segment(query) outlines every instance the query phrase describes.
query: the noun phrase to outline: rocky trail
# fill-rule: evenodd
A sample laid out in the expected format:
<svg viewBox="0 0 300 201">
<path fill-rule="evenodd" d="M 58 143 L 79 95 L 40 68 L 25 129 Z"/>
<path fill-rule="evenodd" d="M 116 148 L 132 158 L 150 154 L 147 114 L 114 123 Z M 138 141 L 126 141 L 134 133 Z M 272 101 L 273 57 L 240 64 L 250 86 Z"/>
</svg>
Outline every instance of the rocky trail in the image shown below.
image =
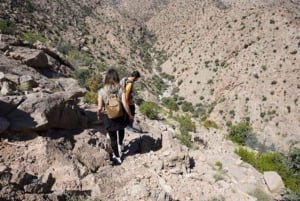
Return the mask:
<svg viewBox="0 0 300 201">
<path fill-rule="evenodd" d="M 1 141 L 1 166 L 0 170 L 2 190 L 0 196 L 5 200 L 43 200 L 50 200 L 62 200 L 64 194 L 79 195 L 105 200 L 211 200 L 215 199 L 222 200 L 257 200 L 247 193 L 254 193 L 259 189 L 268 192 L 263 176 L 250 166 L 242 162 L 234 152 L 234 146 L 225 140 L 222 133 L 215 130 L 209 131 L 202 128 L 197 128 L 202 140 L 199 144 L 199 150 L 190 150 L 180 143 L 175 137 L 176 131 L 172 128 L 159 121 L 149 121 L 142 116 L 138 115 L 139 126 L 149 133 L 139 134 L 126 131 L 125 144 L 129 147 L 128 152 L 123 156 L 124 162 L 120 165 L 114 166 L 109 159 L 109 143 L 101 125 L 96 128 L 73 132 L 60 130 L 51 130 L 41 135 L 32 136 L 27 139 L 17 139 L 16 136 Z"/>
</svg>

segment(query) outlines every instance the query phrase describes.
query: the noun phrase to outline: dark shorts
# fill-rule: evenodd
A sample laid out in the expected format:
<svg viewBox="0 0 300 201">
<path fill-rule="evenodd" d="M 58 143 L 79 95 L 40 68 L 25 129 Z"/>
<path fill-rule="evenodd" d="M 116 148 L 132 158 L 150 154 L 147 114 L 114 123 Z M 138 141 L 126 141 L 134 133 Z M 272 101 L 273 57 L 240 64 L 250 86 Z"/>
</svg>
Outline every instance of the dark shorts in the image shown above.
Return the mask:
<svg viewBox="0 0 300 201">
<path fill-rule="evenodd" d="M 114 119 L 109 119 L 107 115 L 105 114 L 103 114 L 103 121 L 105 128 L 108 132 L 111 131 L 115 131 L 123 129 L 128 125 L 129 121 L 128 115 L 126 113 L 124 116 Z"/>
</svg>

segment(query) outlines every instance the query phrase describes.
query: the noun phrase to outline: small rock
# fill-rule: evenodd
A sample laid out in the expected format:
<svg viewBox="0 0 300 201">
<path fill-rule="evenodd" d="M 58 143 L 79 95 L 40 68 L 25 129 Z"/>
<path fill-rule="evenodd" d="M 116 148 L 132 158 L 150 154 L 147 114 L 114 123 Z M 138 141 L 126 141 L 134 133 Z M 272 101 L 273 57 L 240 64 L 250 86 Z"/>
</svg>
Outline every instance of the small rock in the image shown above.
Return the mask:
<svg viewBox="0 0 300 201">
<path fill-rule="evenodd" d="M 82 50 L 86 52 L 88 52 L 90 49 L 88 47 L 84 46 L 83 48 L 82 46 Z"/>
<path fill-rule="evenodd" d="M 0 168 L 0 173 L 8 170 L 8 167 L 4 165 L 1 165 Z"/>
<path fill-rule="evenodd" d="M 4 95 L 12 95 L 14 90 L 12 84 L 9 82 L 5 81 L 2 83 L 1 94 Z"/>
<path fill-rule="evenodd" d="M 240 159 L 236 161 L 235 163 L 236 165 L 240 165 L 244 162 Z"/>
<path fill-rule="evenodd" d="M 167 131 L 168 130 L 166 126 L 162 125 L 160 127 L 161 132 L 162 131 Z"/>
<path fill-rule="evenodd" d="M 159 178 L 159 183 L 162 189 L 167 193 L 171 195 L 172 191 L 172 187 L 166 183 L 166 182 L 163 178 Z"/>
<path fill-rule="evenodd" d="M 131 192 L 128 192 L 132 195 L 131 196 L 137 199 L 140 199 L 145 198 L 149 196 L 149 191 L 148 191 L 146 186 L 142 184 L 137 184 L 133 186 L 132 186 L 129 191 Z"/>
<path fill-rule="evenodd" d="M 162 160 L 156 160 L 154 161 L 153 161 L 151 166 L 152 166 L 154 170 L 162 170 L 164 168 L 164 164 Z"/>
<path fill-rule="evenodd" d="M 3 72 L 0 72 L 0 81 L 5 78 L 5 76 Z"/>
<path fill-rule="evenodd" d="M 269 189 L 272 193 L 281 193 L 284 188 L 284 184 L 281 177 L 280 176 L 277 172 L 271 171 L 267 171 L 269 172 L 264 172 L 264 179 Z"/>
</svg>

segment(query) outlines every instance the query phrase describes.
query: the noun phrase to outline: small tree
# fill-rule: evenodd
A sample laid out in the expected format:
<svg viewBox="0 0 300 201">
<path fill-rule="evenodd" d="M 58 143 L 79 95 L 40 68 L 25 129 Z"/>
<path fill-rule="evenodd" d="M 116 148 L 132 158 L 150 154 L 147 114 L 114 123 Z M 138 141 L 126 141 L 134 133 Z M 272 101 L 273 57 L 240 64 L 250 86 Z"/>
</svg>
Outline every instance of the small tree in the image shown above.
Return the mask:
<svg viewBox="0 0 300 201">
<path fill-rule="evenodd" d="M 86 83 L 86 86 L 89 91 L 97 92 L 103 85 L 103 82 L 101 74 L 97 73 L 92 74 L 89 78 Z"/>
<path fill-rule="evenodd" d="M 189 115 L 186 115 L 178 117 L 177 121 L 179 122 L 180 130 L 181 133 L 188 132 L 195 132 L 196 128 L 196 126 L 194 122 L 192 121 L 190 116 Z"/>
<path fill-rule="evenodd" d="M 189 132 L 195 132 L 196 128 L 195 123 L 192 121 L 190 116 L 189 115 L 185 115 L 183 116 L 177 117 L 177 121 L 179 122 L 179 126 L 180 134 L 177 135 L 178 139 L 180 140 L 182 144 L 186 145 L 188 147 L 193 147 L 192 137 L 190 133 L 189 135 Z"/>
<path fill-rule="evenodd" d="M 243 121 L 235 125 L 230 126 L 229 135 L 228 135 L 230 140 L 231 139 L 232 141 L 237 143 L 241 145 L 245 145 L 248 136 L 252 135 L 252 130 L 253 130 L 251 126 L 250 126 L 248 122 Z"/>
<path fill-rule="evenodd" d="M 86 87 L 87 82 L 90 77 L 91 72 L 89 70 L 79 69 L 81 70 L 76 70 L 73 75 L 74 78 L 77 79 L 78 82 L 81 87 Z"/>
<path fill-rule="evenodd" d="M 162 98 L 162 101 L 163 105 L 164 105 L 169 109 L 173 111 L 178 111 L 179 109 L 177 104 L 174 98 L 170 97 L 166 97 Z"/>
<path fill-rule="evenodd" d="M 7 34 L 13 34 L 16 27 L 15 24 L 8 20 L 6 20 L 0 19 L 0 33 Z"/>
<path fill-rule="evenodd" d="M 146 101 L 141 104 L 140 108 L 139 108 L 141 113 L 148 117 L 150 119 L 158 119 L 159 111 L 160 108 L 159 107 L 156 103 L 152 102 L 148 102 Z"/>
<path fill-rule="evenodd" d="M 191 102 L 184 101 L 182 104 L 181 108 L 183 112 L 189 112 L 193 113 L 194 112 L 194 108 Z"/>
</svg>

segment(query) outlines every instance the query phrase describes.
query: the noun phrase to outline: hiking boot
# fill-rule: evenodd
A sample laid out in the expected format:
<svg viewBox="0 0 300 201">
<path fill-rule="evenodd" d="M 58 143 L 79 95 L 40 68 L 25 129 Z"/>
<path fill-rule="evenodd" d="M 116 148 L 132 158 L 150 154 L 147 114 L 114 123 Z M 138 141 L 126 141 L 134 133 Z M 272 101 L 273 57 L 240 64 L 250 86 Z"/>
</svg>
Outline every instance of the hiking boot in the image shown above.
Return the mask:
<svg viewBox="0 0 300 201">
<path fill-rule="evenodd" d="M 122 162 L 121 158 L 114 155 L 113 155 L 112 159 L 115 164 L 121 164 Z"/>
<path fill-rule="evenodd" d="M 132 126 L 128 126 L 127 125 L 126 130 L 133 132 L 135 132 L 135 130 Z"/>
</svg>

